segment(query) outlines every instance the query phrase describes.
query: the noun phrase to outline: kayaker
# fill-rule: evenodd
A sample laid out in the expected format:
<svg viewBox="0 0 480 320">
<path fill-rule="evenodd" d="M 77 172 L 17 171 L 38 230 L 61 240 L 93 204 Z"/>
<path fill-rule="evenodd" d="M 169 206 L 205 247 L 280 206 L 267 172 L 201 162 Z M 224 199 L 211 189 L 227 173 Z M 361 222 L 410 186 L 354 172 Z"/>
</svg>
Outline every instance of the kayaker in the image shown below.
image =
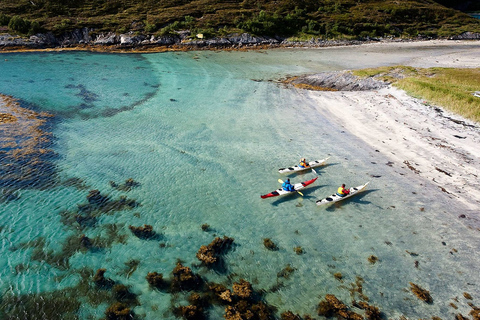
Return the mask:
<svg viewBox="0 0 480 320">
<path fill-rule="evenodd" d="M 283 182 L 282 186 L 283 190 L 288 191 L 295 191 L 294 186 L 290 183 L 290 179 L 288 179 L 284 182 Z"/>
<path fill-rule="evenodd" d="M 347 189 L 345 189 L 345 184 L 342 184 L 341 187 L 338 188 L 337 193 L 338 196 L 343 197 L 349 194 L 351 192 Z"/>
<path fill-rule="evenodd" d="M 304 168 L 305 168 L 309 167 L 308 163 L 307 163 L 305 158 L 302 158 L 300 161 L 299 167 Z"/>
</svg>

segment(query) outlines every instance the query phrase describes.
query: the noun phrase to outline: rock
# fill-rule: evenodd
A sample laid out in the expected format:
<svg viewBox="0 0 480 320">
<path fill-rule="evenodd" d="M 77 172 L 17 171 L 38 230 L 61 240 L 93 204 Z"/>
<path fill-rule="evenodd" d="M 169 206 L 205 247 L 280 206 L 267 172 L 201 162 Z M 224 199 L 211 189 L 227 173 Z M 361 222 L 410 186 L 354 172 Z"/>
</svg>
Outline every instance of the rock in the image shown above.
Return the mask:
<svg viewBox="0 0 480 320">
<path fill-rule="evenodd" d="M 103 33 L 96 36 L 92 43 L 95 45 L 111 45 L 118 44 L 119 42 L 119 38 L 115 33 L 111 32 L 104 34 Z"/>
<path fill-rule="evenodd" d="M 293 79 L 289 82 L 293 85 L 302 88 L 327 91 L 356 91 L 377 90 L 388 86 L 388 84 L 371 77 L 367 78 L 360 78 L 354 75 L 349 71 L 337 71 L 333 72 L 325 72 L 317 74 L 301 76 Z"/>
<path fill-rule="evenodd" d="M 480 33 L 467 32 L 463 32 L 462 34 L 451 37 L 450 40 L 479 40 L 480 38 Z"/>
</svg>

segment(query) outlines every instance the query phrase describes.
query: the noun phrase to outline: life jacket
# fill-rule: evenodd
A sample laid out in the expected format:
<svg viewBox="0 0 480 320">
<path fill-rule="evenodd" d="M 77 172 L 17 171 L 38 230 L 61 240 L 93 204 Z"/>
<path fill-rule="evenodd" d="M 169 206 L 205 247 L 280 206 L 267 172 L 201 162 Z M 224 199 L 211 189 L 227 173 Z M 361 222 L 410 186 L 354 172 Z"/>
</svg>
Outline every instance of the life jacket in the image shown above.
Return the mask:
<svg viewBox="0 0 480 320">
<path fill-rule="evenodd" d="M 282 185 L 283 190 L 288 191 L 292 191 L 293 187 L 293 185 L 287 181 L 285 181 Z"/>
<path fill-rule="evenodd" d="M 341 195 L 345 195 L 348 194 L 344 192 L 345 189 L 341 186 L 337 189 L 337 193 Z"/>
<path fill-rule="evenodd" d="M 305 162 L 307 161 L 301 161 L 299 165 L 301 167 L 305 168 L 309 165 Z"/>
</svg>

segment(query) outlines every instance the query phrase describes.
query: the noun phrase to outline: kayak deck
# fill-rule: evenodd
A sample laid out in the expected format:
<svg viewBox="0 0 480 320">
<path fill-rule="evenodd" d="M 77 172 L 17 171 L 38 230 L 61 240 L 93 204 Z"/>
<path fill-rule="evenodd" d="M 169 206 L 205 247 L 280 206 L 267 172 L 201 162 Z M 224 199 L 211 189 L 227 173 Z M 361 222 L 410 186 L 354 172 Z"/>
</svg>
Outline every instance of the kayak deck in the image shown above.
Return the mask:
<svg viewBox="0 0 480 320">
<path fill-rule="evenodd" d="M 282 174 L 286 173 L 297 172 L 313 168 L 318 167 L 324 165 L 329 158 L 328 156 L 327 158 L 320 160 L 311 161 L 307 163 L 308 165 L 308 167 L 300 167 L 299 165 L 291 166 L 293 167 L 282 168 L 277 171 Z"/>
<path fill-rule="evenodd" d="M 302 189 L 316 181 L 319 177 L 315 177 L 315 178 L 310 180 L 299 183 L 294 184 L 295 191 L 287 191 L 282 189 L 284 188 L 280 188 L 267 194 L 263 195 L 261 195 L 262 200 L 263 199 L 271 197 L 282 196 L 284 195 L 296 193 L 297 191 Z"/>
<path fill-rule="evenodd" d="M 370 182 L 368 182 L 363 185 L 362 185 L 355 187 L 350 188 L 350 193 L 347 195 L 342 197 L 336 194 L 334 194 L 330 196 L 323 199 L 317 200 L 316 203 L 318 206 L 326 204 L 331 203 L 337 202 L 348 198 L 364 190 L 369 183 Z"/>
</svg>

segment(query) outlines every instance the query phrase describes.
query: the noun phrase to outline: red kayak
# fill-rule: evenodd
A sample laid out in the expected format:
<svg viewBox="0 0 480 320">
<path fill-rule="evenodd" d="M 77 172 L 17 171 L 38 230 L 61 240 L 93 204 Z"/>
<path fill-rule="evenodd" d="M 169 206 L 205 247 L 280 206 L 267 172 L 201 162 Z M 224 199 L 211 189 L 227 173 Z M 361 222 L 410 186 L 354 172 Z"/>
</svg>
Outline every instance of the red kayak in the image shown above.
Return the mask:
<svg viewBox="0 0 480 320">
<path fill-rule="evenodd" d="M 306 181 L 300 183 L 294 184 L 295 191 L 289 191 L 283 190 L 283 188 L 278 189 L 265 195 L 261 195 L 262 200 L 263 199 L 271 197 L 282 196 L 284 195 L 296 193 L 297 191 L 302 189 L 316 181 L 318 178 L 317 176 L 316 178 Z"/>
</svg>

